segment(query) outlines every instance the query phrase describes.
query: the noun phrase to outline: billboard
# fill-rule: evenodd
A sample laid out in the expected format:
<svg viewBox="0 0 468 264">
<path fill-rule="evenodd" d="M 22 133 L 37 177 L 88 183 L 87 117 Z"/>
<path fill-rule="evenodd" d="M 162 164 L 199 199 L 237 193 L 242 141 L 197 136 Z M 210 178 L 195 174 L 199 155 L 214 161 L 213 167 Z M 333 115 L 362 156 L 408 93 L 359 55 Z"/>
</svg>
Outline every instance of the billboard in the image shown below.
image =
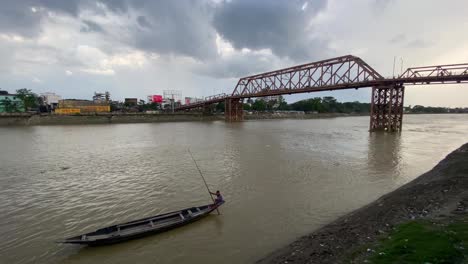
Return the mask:
<svg viewBox="0 0 468 264">
<path fill-rule="evenodd" d="M 162 103 L 163 101 L 163 96 L 161 95 L 152 95 L 151 98 L 151 102 L 156 103 Z"/>
</svg>

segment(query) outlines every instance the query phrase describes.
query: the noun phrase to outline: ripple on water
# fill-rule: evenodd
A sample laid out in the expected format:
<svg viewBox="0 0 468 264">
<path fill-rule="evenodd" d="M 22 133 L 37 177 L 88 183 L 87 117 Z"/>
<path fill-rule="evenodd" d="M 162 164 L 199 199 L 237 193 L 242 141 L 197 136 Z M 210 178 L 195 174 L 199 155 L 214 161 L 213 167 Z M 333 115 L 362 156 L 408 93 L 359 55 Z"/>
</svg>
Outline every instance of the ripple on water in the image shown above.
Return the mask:
<svg viewBox="0 0 468 264">
<path fill-rule="evenodd" d="M 232 263 L 250 262 L 345 213 L 368 203 L 379 196 L 401 185 L 430 168 L 449 152 L 468 140 L 468 116 L 459 115 L 446 117 L 405 116 L 405 129 L 401 135 L 368 134 L 368 117 L 355 117 L 335 119 L 246 122 L 239 124 L 227 124 L 222 122 L 112 125 L 30 127 L 0 128 L 0 145 L 9 151 L 0 151 L 0 213 L 0 255 L 5 263 L 112 263 L 123 262 L 150 263 L 205 263 L 209 262 Z M 177 230 L 110 247 L 90 248 L 59 245 L 52 242 L 109 225 L 209 202 L 210 198 L 187 151 L 190 147 L 212 190 L 220 189 L 228 202 L 220 209 L 222 213 Z"/>
</svg>

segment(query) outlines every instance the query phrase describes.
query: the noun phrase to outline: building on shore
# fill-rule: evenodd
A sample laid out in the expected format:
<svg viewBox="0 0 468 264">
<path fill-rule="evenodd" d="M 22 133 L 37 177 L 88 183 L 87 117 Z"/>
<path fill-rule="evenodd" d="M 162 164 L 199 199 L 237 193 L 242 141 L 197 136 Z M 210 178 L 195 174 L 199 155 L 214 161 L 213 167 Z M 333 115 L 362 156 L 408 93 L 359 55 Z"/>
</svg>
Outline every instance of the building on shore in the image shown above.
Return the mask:
<svg viewBox="0 0 468 264">
<path fill-rule="evenodd" d="M 97 103 L 100 103 L 107 102 L 107 103 L 111 101 L 110 98 L 110 94 L 107 90 L 105 93 L 95 92 L 93 97 L 93 101 Z"/>
<path fill-rule="evenodd" d="M 48 108 L 50 110 L 56 109 L 58 106 L 59 101 L 62 100 L 62 97 L 52 92 L 44 92 L 46 93 L 41 93 L 40 95 L 43 100 L 43 102 Z"/>
<path fill-rule="evenodd" d="M 21 112 L 25 112 L 25 108 L 24 103 L 20 98 L 18 98 L 16 94 L 10 94 L 6 91 L 1 91 L 0 89 L 0 113 L 6 113 Z"/>
<path fill-rule="evenodd" d="M 125 98 L 124 104 L 127 106 L 137 106 L 138 104 L 138 99 L 136 98 Z"/>
<path fill-rule="evenodd" d="M 87 100 L 73 99 L 66 99 L 64 100 L 60 100 L 58 104 L 58 108 L 54 109 L 56 114 L 70 114 L 91 113 L 95 113 L 110 112 L 110 106 L 109 102 L 99 102 Z"/>
</svg>

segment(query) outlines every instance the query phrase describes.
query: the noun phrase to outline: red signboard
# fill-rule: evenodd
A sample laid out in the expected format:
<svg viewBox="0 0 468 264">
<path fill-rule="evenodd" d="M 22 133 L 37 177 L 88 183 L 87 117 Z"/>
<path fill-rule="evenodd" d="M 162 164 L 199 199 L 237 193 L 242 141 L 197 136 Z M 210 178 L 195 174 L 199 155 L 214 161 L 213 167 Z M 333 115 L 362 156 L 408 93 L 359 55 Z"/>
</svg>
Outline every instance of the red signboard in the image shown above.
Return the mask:
<svg viewBox="0 0 468 264">
<path fill-rule="evenodd" d="M 153 95 L 152 98 L 152 102 L 155 103 L 162 103 L 163 101 L 163 96 L 161 95 Z"/>
</svg>

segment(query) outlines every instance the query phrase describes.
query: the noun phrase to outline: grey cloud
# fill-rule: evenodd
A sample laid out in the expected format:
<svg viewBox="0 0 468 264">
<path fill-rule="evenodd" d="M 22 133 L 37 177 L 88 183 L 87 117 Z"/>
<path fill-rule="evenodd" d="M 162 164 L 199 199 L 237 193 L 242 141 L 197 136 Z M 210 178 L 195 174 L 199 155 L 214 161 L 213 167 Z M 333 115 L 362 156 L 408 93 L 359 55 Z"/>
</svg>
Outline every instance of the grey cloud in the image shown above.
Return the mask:
<svg viewBox="0 0 468 264">
<path fill-rule="evenodd" d="M 216 47 L 215 45 L 216 33 L 211 24 L 211 19 L 213 11 L 213 3 L 207 0 L 197 1 L 164 1 L 124 0 L 101 0 L 109 9 L 117 13 L 126 14 L 132 11 L 136 11 L 139 15 L 136 19 L 135 27 L 130 26 L 129 31 L 131 35 L 131 40 L 128 44 L 145 51 L 156 52 L 162 54 L 171 54 L 187 56 L 195 58 L 199 60 L 206 60 L 216 56 Z"/>
<path fill-rule="evenodd" d="M 10 73 L 11 69 L 11 65 L 14 65 L 13 56 L 15 55 L 11 52 L 12 48 L 7 46 L 8 45 L 0 45 L 0 58 L 2 58 L 0 65 L 0 75 L 6 76 L 6 75 Z"/>
<path fill-rule="evenodd" d="M 1 4 L 0 13 L 0 31 L 12 34 L 18 34 L 29 37 L 37 34 L 39 29 L 39 25 L 42 15 L 39 13 L 33 13 L 30 6 L 24 3 L 17 3 L 17 1 L 6 1 Z"/>
<path fill-rule="evenodd" d="M 211 19 L 213 12 L 213 4 L 210 0 L 194 1 L 157 1 L 135 0 L 36 0 L 26 0 L 22 1 L 5 1 L 0 10 L 0 32 L 17 34 L 33 38 L 41 32 L 41 20 L 48 15 L 47 11 L 58 12 L 72 16 L 77 16 L 81 9 L 95 10 L 97 15 L 103 12 L 97 8 L 96 2 L 104 4 L 110 11 L 128 17 L 133 11 L 140 15 L 136 18 L 135 25 L 129 24 L 126 30 L 130 36 L 124 39 L 117 33 L 110 41 L 124 45 L 129 45 L 145 51 L 194 57 L 200 60 L 205 60 L 216 56 L 216 48 L 215 43 L 216 33 L 211 24 Z M 80 32 L 95 32 L 102 33 L 107 32 L 100 25 L 92 21 L 84 20 Z M 31 7 L 37 7 L 36 13 L 32 11 Z"/>
<path fill-rule="evenodd" d="M 400 44 L 406 47 L 411 48 L 423 48 L 428 47 L 433 45 L 433 43 L 431 42 L 426 41 L 422 39 L 417 39 L 409 40 L 405 34 L 401 33 L 396 35 L 388 41 L 390 42 L 388 43 L 395 44 Z"/>
<path fill-rule="evenodd" d="M 388 43 L 395 44 L 400 44 L 405 47 L 410 48 L 424 48 L 429 47 L 433 45 L 433 43 L 419 38 L 415 39 L 408 39 L 408 38 L 405 34 L 401 33 L 396 35 L 388 41 L 390 42 Z"/>
<path fill-rule="evenodd" d="M 268 68 L 268 64 L 264 63 L 250 63 L 244 64 L 247 62 L 244 60 L 238 60 L 234 61 L 218 61 L 208 64 L 201 65 L 199 68 L 194 68 L 193 70 L 195 73 L 216 78 L 238 78 L 249 75 L 254 72 L 265 72 Z"/>
<path fill-rule="evenodd" d="M 434 44 L 431 42 L 429 42 L 422 39 L 416 39 L 407 43 L 406 47 L 411 48 L 426 48 L 431 46 Z"/>
<path fill-rule="evenodd" d="M 314 15 L 325 6 L 327 0 L 309 1 L 306 9 L 302 10 L 305 1 L 289 1 L 285 0 L 273 1 L 265 1 L 235 0 L 231 2 L 225 2 L 217 8 L 213 24 L 217 31 L 236 48 L 262 49 L 269 48 L 277 55 L 281 57 L 287 57 L 297 60 L 307 60 L 316 56 L 316 53 L 325 51 L 327 48 L 327 41 L 323 39 L 311 38 L 311 34 L 309 22 Z"/>
<path fill-rule="evenodd" d="M 21 1 L 2 1 L 0 8 L 0 32 L 3 32 L 22 35 L 26 37 L 34 37 L 41 31 L 41 19 L 47 15 L 47 10 L 73 15 L 77 15 L 81 1 L 80 0 L 74 1 L 52 0 L 23 0 Z M 32 12 L 32 7 L 36 7 L 36 12 Z"/>
<path fill-rule="evenodd" d="M 95 22 L 88 20 L 83 20 L 82 22 L 83 24 L 80 30 L 82 32 L 86 32 L 86 33 L 90 32 L 94 32 L 105 33 L 105 31 L 100 25 Z"/>
<path fill-rule="evenodd" d="M 385 10 L 389 5 L 394 3 L 396 1 L 394 0 L 374 0 L 374 4 L 373 6 L 375 10 L 381 12 L 385 11 Z"/>
<path fill-rule="evenodd" d="M 36 36 L 41 29 L 41 20 L 49 10 L 77 17 L 81 10 L 95 11 L 95 15 L 105 16 L 105 10 L 118 14 L 124 19 L 132 18 L 133 22 L 117 28 L 108 27 L 104 28 L 93 20 L 82 20 L 81 33 L 92 32 L 102 34 L 103 40 L 99 45 L 113 44 L 105 51 L 112 54 L 112 50 L 127 46 L 148 52 L 153 52 L 164 55 L 189 56 L 207 65 L 201 72 L 207 75 L 223 77 L 241 76 L 248 73 L 268 70 L 269 59 L 261 58 L 257 56 L 234 58 L 225 61 L 217 55 L 216 34 L 219 33 L 237 49 L 246 48 L 254 50 L 269 48 L 276 56 L 291 58 L 297 61 L 309 61 L 326 55 L 318 53 L 327 52 L 328 43 L 326 39 L 312 38 L 309 23 L 310 19 L 325 5 L 326 0 L 309 1 L 306 10 L 301 9 L 305 1 L 291 1 L 281 0 L 272 2 L 264 0 L 259 1 L 236 0 L 227 2 L 215 3 L 211 0 L 189 1 L 106 0 L 99 0 L 108 8 L 100 10 L 95 0 L 77 0 L 73 1 L 51 0 L 8 1 L 0 11 L 0 32 L 13 32 L 30 37 Z M 39 8 L 37 12 L 30 11 L 32 6 Z M 124 30 L 123 34 L 118 30 Z"/>
<path fill-rule="evenodd" d="M 235 56 L 231 56 L 224 58 L 219 58 L 209 63 L 198 65 L 192 69 L 196 73 L 216 78 L 238 78 L 276 69 L 285 66 L 281 65 L 285 61 L 280 61 L 277 57 L 260 54 L 236 54 Z"/>
<path fill-rule="evenodd" d="M 128 0 L 98 0 L 98 2 L 103 4 L 107 6 L 112 12 L 124 13 L 128 12 L 130 3 L 129 2 Z M 135 4 L 138 0 L 134 2 Z"/>
<path fill-rule="evenodd" d="M 151 24 L 148 22 L 144 16 L 139 16 L 137 19 L 138 24 L 142 27 L 145 28 L 151 28 Z"/>
<path fill-rule="evenodd" d="M 84 1 L 78 0 L 65 0 L 67 1 L 61 0 L 38 0 L 36 1 L 31 1 L 33 6 L 42 6 L 48 9 L 62 12 L 74 15 L 75 16 L 78 14 L 79 8 L 80 3 Z M 23 1 L 26 2 L 28 1 Z"/>
<path fill-rule="evenodd" d="M 393 44 L 400 43 L 406 41 L 406 35 L 402 33 L 395 35 L 394 37 L 389 40 L 389 42 Z"/>
</svg>

